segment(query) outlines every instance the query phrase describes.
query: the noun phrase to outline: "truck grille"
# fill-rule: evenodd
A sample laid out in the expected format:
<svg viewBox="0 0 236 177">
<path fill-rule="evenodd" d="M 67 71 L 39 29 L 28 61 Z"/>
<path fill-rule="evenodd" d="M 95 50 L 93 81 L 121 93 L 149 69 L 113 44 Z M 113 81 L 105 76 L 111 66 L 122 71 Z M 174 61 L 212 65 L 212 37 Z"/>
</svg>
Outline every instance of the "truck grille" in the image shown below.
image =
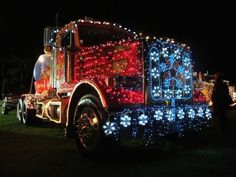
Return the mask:
<svg viewBox="0 0 236 177">
<path fill-rule="evenodd" d="M 149 70 L 150 84 L 150 96 L 152 101 L 177 100 L 184 100 L 192 98 L 192 63 L 190 51 L 182 45 L 176 44 L 170 42 L 157 40 L 148 45 L 148 57 L 150 72 Z"/>
</svg>

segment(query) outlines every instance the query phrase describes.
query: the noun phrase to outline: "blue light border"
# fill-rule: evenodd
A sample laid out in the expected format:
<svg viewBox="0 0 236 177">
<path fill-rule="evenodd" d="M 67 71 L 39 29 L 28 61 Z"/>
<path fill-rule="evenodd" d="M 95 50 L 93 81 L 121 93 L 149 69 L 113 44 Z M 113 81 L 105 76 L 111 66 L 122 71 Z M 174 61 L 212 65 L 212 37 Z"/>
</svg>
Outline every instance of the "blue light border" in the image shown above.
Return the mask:
<svg viewBox="0 0 236 177">
<path fill-rule="evenodd" d="M 167 42 L 168 41 L 155 40 L 157 41 L 153 41 L 149 46 L 148 44 L 148 57 L 150 72 L 149 70 L 150 88 L 150 95 L 152 99 L 152 100 L 156 101 L 177 100 L 187 100 L 192 98 L 193 90 L 193 83 L 192 79 L 193 75 L 192 70 L 192 66 L 191 51 L 185 48 L 179 44 Z M 184 59 L 183 57 L 187 55 L 190 61 L 189 65 L 189 73 L 190 79 L 184 79 L 183 83 L 189 82 L 189 84 L 183 84 L 183 86 L 181 89 L 183 93 L 184 91 L 184 86 L 190 86 L 190 92 L 188 95 L 190 96 L 184 96 L 184 93 L 182 98 L 176 98 L 176 96 L 173 96 L 168 99 L 163 96 L 159 97 L 161 98 L 155 98 L 157 97 L 153 95 L 153 89 L 155 86 L 160 87 L 158 88 L 163 88 L 163 84 L 161 78 L 161 73 L 157 80 L 158 84 L 154 86 L 153 83 L 153 78 L 151 70 L 153 65 L 153 61 L 151 59 L 151 53 L 154 49 L 155 50 L 158 52 L 158 57 L 159 57 L 157 65 L 158 67 L 158 71 L 160 71 L 160 56 L 164 54 L 161 54 L 161 50 L 159 49 L 166 48 L 172 51 L 172 52 L 176 49 L 179 50 L 181 58 L 182 63 Z M 170 54 L 169 54 L 167 58 L 173 57 L 173 53 L 172 53 Z M 161 89 L 162 95 L 164 91 L 163 89 L 162 89 Z M 177 92 L 177 90 L 172 90 L 172 92 Z M 182 70 L 185 71 L 186 71 L 186 69 Z"/>
</svg>

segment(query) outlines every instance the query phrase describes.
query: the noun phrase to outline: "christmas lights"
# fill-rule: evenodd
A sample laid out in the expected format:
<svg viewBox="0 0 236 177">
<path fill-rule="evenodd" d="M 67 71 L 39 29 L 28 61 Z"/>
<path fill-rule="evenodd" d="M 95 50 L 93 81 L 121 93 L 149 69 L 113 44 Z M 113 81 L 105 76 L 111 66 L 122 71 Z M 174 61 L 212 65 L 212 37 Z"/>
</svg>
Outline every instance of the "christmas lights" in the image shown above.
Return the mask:
<svg viewBox="0 0 236 177">
<path fill-rule="evenodd" d="M 82 97 L 86 94 L 91 94 L 96 98 L 93 104 L 98 104 L 94 112 L 104 111 L 108 114 L 102 118 L 104 134 L 108 136 L 113 136 L 117 139 L 126 134 L 134 138 L 142 138 L 146 145 L 153 144 L 158 137 L 168 135 L 173 133 L 182 136 L 189 130 L 199 131 L 203 128 L 209 126 L 209 122 L 212 116 L 211 111 L 206 103 L 206 97 L 201 89 L 195 88 L 193 81 L 192 63 L 191 52 L 185 44 L 178 44 L 172 39 L 165 39 L 147 36 L 143 37 L 135 32 L 118 24 L 106 22 L 94 21 L 90 17 L 83 20 L 74 21 L 60 29 L 54 29 L 51 35 L 52 39 L 47 39 L 49 44 L 53 45 L 52 60 L 52 67 L 51 74 L 47 75 L 47 81 L 40 76 L 38 81 L 35 82 L 36 90 L 44 97 L 28 95 L 25 101 L 29 107 L 37 108 L 36 102 L 41 101 L 41 112 L 47 111 L 45 116 L 51 120 L 55 119 L 53 116 L 57 116 L 56 122 L 61 123 L 59 114 L 50 114 L 50 109 L 63 113 L 67 108 L 67 115 L 66 126 L 70 127 L 74 126 L 75 119 L 82 118 L 73 111 Z M 99 123 L 98 119 L 91 119 L 91 125 Z M 41 94 L 46 93 L 51 89 L 54 89 L 55 94 Z M 63 98 L 65 103 L 63 111 L 60 102 Z M 40 68 L 42 64 L 41 57 L 38 61 Z M 58 100 L 57 104 L 52 100 Z M 77 108 L 83 110 L 83 106 Z M 41 74 L 42 70 L 37 75 Z"/>
<path fill-rule="evenodd" d="M 138 58 L 140 43 L 138 42 L 126 41 L 114 43 L 108 42 L 107 44 L 103 44 L 99 46 L 95 46 L 82 49 L 81 55 L 83 66 L 83 71 L 82 76 L 77 74 L 79 69 L 80 69 L 81 65 L 80 59 L 78 57 L 74 65 L 75 69 L 74 70 L 75 79 L 79 80 L 79 76 L 88 79 L 86 80 L 96 81 L 96 82 L 100 88 L 104 88 L 106 92 L 110 95 L 109 97 L 113 103 L 124 104 L 140 104 L 144 102 L 144 95 L 142 89 L 142 70 L 143 66 L 142 63 L 141 58 Z M 109 74 L 110 78 L 107 77 Z M 119 77 L 116 76 L 119 75 Z"/>
<path fill-rule="evenodd" d="M 165 41 L 157 40 L 150 43 L 148 48 L 150 49 L 148 53 L 149 57 L 150 73 L 150 80 L 151 98 L 155 101 L 159 101 L 165 99 L 169 100 L 172 99 L 183 100 L 192 98 L 192 73 L 190 52 L 182 46 L 177 44 L 173 44 L 173 42 L 169 43 L 170 40 Z"/>
<path fill-rule="evenodd" d="M 120 124 L 124 126 L 125 127 L 127 127 L 131 125 L 131 117 L 127 116 L 129 115 L 123 115 L 125 116 L 121 116 L 121 119 Z"/>
<path fill-rule="evenodd" d="M 111 122 L 106 122 L 105 126 L 104 124 L 103 126 L 104 132 L 106 135 L 110 135 L 111 134 L 116 130 L 115 123 Z"/>
<path fill-rule="evenodd" d="M 207 104 L 194 103 L 196 104 L 181 104 L 174 107 L 170 106 L 161 106 L 145 107 L 136 109 L 128 108 L 116 113 L 110 114 L 109 119 L 105 126 L 103 126 L 105 134 L 110 135 L 117 137 L 121 136 L 122 132 L 122 127 L 131 130 L 130 135 L 124 135 L 129 136 L 136 138 L 143 138 L 144 141 L 147 141 L 146 144 L 153 144 L 156 138 L 160 136 L 164 136 L 169 134 L 174 133 L 182 137 L 186 131 L 192 129 L 190 130 L 199 131 L 203 128 L 209 127 L 210 120 L 212 116 L 209 108 Z"/>
</svg>

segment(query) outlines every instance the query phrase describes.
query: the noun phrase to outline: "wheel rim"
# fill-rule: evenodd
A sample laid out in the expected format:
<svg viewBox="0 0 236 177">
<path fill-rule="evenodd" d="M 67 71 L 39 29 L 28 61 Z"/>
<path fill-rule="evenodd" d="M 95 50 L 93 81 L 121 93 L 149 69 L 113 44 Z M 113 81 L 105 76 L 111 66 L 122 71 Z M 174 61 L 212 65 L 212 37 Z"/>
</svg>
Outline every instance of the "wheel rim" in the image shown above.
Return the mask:
<svg viewBox="0 0 236 177">
<path fill-rule="evenodd" d="M 79 116 L 76 123 L 77 134 L 78 138 L 83 146 L 86 150 L 94 150 L 97 146 L 100 140 L 100 131 L 98 119 L 96 112 L 91 108 L 87 107 L 85 108 L 84 108 L 78 116 Z"/>
<path fill-rule="evenodd" d="M 18 103 L 17 106 L 17 116 L 19 121 L 22 122 L 22 107 L 20 103 Z"/>
<path fill-rule="evenodd" d="M 26 124 L 26 119 L 27 113 L 26 106 L 27 105 L 23 104 L 22 115 L 22 120 L 23 124 Z"/>
</svg>

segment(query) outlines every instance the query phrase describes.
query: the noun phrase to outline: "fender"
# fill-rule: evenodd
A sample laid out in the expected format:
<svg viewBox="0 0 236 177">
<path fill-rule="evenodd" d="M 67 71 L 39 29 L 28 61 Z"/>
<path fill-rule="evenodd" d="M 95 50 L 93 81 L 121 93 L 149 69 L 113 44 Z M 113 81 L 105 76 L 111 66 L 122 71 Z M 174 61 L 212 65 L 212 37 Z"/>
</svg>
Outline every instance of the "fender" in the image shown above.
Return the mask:
<svg viewBox="0 0 236 177">
<path fill-rule="evenodd" d="M 79 88 L 83 86 L 84 85 L 86 85 L 94 89 L 99 97 L 100 101 L 101 100 L 102 105 L 106 110 L 108 107 L 108 102 L 106 97 L 105 94 L 94 81 L 88 80 L 82 80 L 77 84 L 76 84 L 71 94 L 68 105 L 67 116 L 66 126 L 67 126 L 72 122 L 69 122 L 73 119 L 69 118 L 72 116 L 72 112 L 74 108 L 74 105 L 72 105 L 73 100 L 75 96 L 77 96 Z M 83 96 L 85 95 L 81 95 L 81 96 L 77 98 L 79 99 Z"/>
</svg>

